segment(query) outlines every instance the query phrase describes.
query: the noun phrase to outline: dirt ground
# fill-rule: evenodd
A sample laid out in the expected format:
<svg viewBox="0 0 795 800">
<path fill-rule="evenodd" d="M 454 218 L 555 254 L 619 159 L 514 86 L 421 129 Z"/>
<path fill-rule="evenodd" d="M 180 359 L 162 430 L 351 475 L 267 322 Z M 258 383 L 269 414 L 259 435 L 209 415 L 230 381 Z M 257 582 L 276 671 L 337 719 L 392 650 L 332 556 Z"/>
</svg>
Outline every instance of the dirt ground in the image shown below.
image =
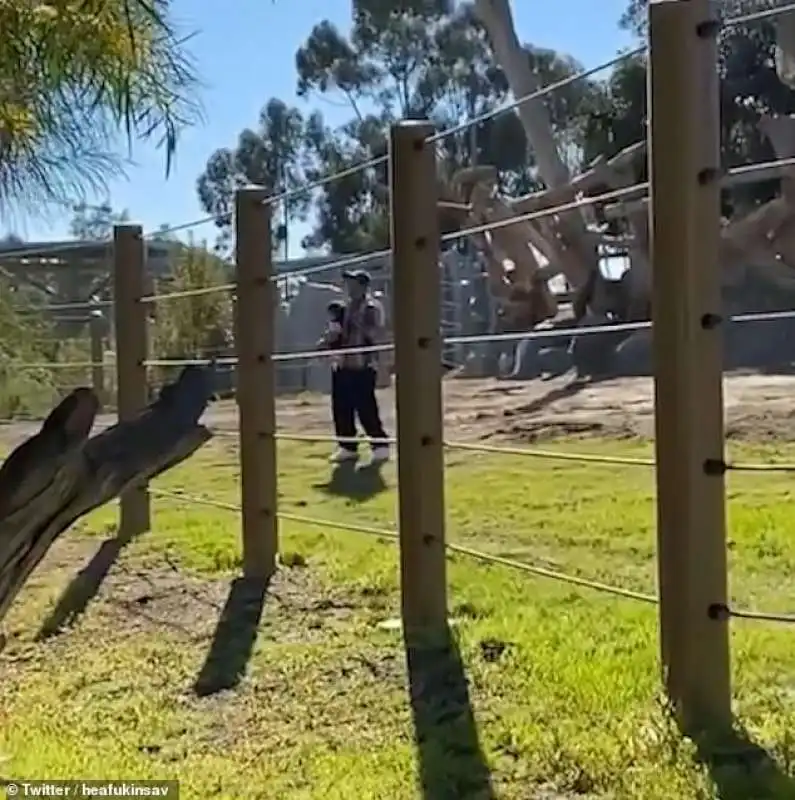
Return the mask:
<svg viewBox="0 0 795 800">
<path fill-rule="evenodd" d="M 452 439 L 467 440 L 499 439 L 531 442 L 569 435 L 586 435 L 620 437 L 653 435 L 653 381 L 647 378 L 628 378 L 585 384 L 564 378 L 523 382 L 494 380 L 446 379 L 444 390 L 446 436 Z M 727 439 L 761 441 L 775 438 L 782 441 L 795 440 L 795 376 L 771 376 L 755 374 L 731 374 L 724 381 Z M 321 395 L 301 395 L 280 398 L 277 404 L 278 426 L 282 432 L 327 435 L 331 433 L 329 398 Z M 213 402 L 205 415 L 204 424 L 220 430 L 234 430 L 237 423 L 236 405 L 232 402 Z M 38 430 L 38 422 L 17 422 L 0 425 L 0 443 L 13 446 Z M 382 413 L 389 432 L 394 432 L 394 391 L 387 389 L 380 392 Z M 98 428 L 114 423 L 114 416 L 104 415 L 97 419 Z"/>
<path fill-rule="evenodd" d="M 450 379 L 445 381 L 444 405 L 446 434 L 450 439 L 508 439 L 529 442 L 575 434 L 622 437 L 653 435 L 653 381 L 647 378 L 620 379 L 583 385 L 566 377 L 547 381 L 520 382 L 496 380 Z M 795 376 L 748 375 L 728 375 L 724 382 L 727 438 L 755 441 L 770 439 L 795 440 Z M 330 432 L 330 415 L 327 397 L 302 397 L 279 402 L 278 422 L 281 429 L 299 432 Z M 394 394 L 390 389 L 381 392 L 382 410 L 390 432 L 394 431 Z M 208 420 L 222 428 L 235 423 L 234 410 L 218 409 L 215 416 L 211 411 Z"/>
</svg>

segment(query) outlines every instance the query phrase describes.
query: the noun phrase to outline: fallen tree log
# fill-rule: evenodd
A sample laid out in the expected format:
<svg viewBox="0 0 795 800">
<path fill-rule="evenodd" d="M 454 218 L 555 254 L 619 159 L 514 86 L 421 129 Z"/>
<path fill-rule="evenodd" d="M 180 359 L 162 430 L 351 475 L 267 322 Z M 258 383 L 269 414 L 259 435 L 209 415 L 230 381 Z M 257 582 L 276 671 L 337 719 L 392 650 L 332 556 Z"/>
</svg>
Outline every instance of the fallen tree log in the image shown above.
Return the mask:
<svg viewBox="0 0 795 800">
<path fill-rule="evenodd" d="M 133 487 L 143 484 L 187 458 L 213 436 L 199 421 L 212 395 L 213 372 L 209 369 L 187 367 L 173 384 L 163 387 L 157 399 L 133 419 L 116 424 L 88 438 L 100 405 L 91 389 L 77 388 L 51 412 L 38 433 L 15 449 L 0 468 L 0 623 L 29 577 L 58 537 L 79 518 Z"/>
</svg>

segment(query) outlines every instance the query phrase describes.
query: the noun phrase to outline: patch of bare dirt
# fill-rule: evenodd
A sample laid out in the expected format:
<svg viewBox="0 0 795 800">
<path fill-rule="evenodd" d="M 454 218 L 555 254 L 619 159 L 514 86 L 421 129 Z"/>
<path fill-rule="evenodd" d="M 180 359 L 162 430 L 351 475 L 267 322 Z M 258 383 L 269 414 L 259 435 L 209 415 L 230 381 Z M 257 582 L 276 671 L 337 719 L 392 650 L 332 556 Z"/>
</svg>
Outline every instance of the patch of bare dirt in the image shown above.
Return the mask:
<svg viewBox="0 0 795 800">
<path fill-rule="evenodd" d="M 216 636 L 220 621 L 225 614 L 231 618 L 242 610 L 235 607 L 235 584 L 227 580 L 205 578 L 185 572 L 160 554 L 150 562 L 125 557 L 122 545 L 115 538 L 101 539 L 73 533 L 58 540 L 28 584 L 4 626 L 7 639 L 0 660 L 0 666 L 28 659 L 31 640 L 57 642 L 60 633 L 68 631 L 79 637 L 94 637 L 165 634 L 177 641 L 194 644 L 209 642 Z M 363 605 L 374 605 L 367 597 L 347 597 L 342 590 L 330 591 L 318 583 L 311 570 L 303 565 L 280 569 L 267 589 L 261 614 L 270 631 L 284 642 L 296 637 L 305 642 L 347 622 L 350 615 Z"/>
<path fill-rule="evenodd" d="M 447 379 L 444 389 L 445 422 L 448 438 L 464 440 L 498 438 L 528 442 L 534 442 L 566 436 L 652 437 L 654 433 L 653 382 L 650 378 L 627 378 L 594 383 L 574 381 L 564 377 L 547 381 L 516 382 L 492 380 Z M 727 438 L 762 442 L 768 439 L 795 440 L 795 377 L 733 374 L 724 378 L 724 391 Z M 329 398 L 300 396 L 296 398 L 281 398 L 278 404 L 278 421 L 281 430 L 326 435 L 331 433 Z M 236 422 L 234 405 L 209 411 L 208 418 L 211 425 L 233 428 Z M 382 410 L 388 429 L 394 431 L 394 393 L 383 389 L 380 394 Z"/>
<path fill-rule="evenodd" d="M 445 425 L 450 439 L 473 440 L 495 437 L 531 442 L 565 436 L 651 437 L 654 431 L 653 404 L 653 381 L 648 378 L 626 378 L 592 383 L 563 378 L 523 382 L 450 378 L 444 384 Z M 795 376 L 771 376 L 755 374 L 730 374 L 724 380 L 727 438 L 763 441 L 768 439 L 795 440 Z M 278 424 L 281 431 L 327 436 L 332 433 L 330 402 L 327 396 L 300 395 L 279 398 L 277 405 Z M 203 421 L 210 427 L 232 432 L 237 430 L 237 408 L 232 400 L 212 404 Z M 0 425 L 0 443 L 13 447 L 37 431 L 40 423 L 27 421 Z M 388 431 L 395 431 L 394 393 L 390 388 L 379 391 L 382 411 Z M 97 428 L 115 423 L 115 417 L 105 415 L 98 418 Z"/>
<path fill-rule="evenodd" d="M 80 665 L 60 691 L 113 701 L 118 693 L 155 692 L 168 685 L 185 716 L 185 729 L 167 734 L 144 734 L 138 749 L 160 759 L 180 761 L 188 751 L 194 754 L 235 746 L 254 732 L 267 753 L 307 736 L 311 725 L 323 743 L 338 737 L 347 746 L 352 738 L 369 747 L 382 732 L 384 686 L 401 690 L 406 683 L 404 658 L 397 642 L 374 644 L 350 635 L 365 620 L 368 625 L 389 615 L 392 598 L 372 587 L 329 587 L 321 584 L 311 566 L 294 557 L 277 572 L 264 594 L 256 582 L 205 578 L 180 569 L 161 554 L 149 556 L 108 549 L 111 541 L 73 532 L 56 543 L 25 589 L 3 627 L 9 640 L 0 654 L 0 687 L 10 695 L 23 690 L 32 674 L 62 674 L 64 665 Z M 279 660 L 262 656 L 272 642 L 325 646 L 307 661 L 303 647 Z M 120 651 L 151 659 L 157 668 L 127 669 L 112 662 Z M 100 645 L 109 658 L 110 670 L 102 659 L 79 663 L 82 655 Z M 347 647 L 334 647 L 343 637 Z"/>
</svg>

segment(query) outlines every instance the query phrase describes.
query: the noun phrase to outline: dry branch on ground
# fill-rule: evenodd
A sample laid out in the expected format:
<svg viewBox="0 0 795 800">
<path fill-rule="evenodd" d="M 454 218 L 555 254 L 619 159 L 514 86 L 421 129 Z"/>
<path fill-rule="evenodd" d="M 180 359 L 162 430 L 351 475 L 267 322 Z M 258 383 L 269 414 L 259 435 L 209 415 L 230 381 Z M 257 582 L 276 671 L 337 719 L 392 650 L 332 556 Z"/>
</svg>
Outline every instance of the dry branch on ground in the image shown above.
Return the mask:
<svg viewBox="0 0 795 800">
<path fill-rule="evenodd" d="M 100 405 L 96 395 L 87 388 L 76 389 L 52 411 L 38 432 L 15 449 L 0 469 L 0 622 L 28 578 L 57 538 L 81 517 L 131 488 L 144 483 L 184 460 L 211 438 L 212 434 L 198 422 L 212 396 L 211 371 L 188 366 L 174 383 L 164 387 L 158 398 L 132 419 L 121 422 L 90 438 L 90 432 Z"/>
</svg>

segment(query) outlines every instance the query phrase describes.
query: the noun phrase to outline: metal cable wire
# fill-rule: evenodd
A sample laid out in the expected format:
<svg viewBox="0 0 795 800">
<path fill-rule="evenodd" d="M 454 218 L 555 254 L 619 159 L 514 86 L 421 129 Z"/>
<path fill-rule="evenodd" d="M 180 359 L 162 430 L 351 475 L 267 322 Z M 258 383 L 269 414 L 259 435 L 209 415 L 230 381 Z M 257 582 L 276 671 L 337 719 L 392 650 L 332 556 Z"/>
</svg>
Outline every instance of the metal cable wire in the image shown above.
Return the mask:
<svg viewBox="0 0 795 800">
<path fill-rule="evenodd" d="M 314 274 L 351 267 L 381 258 L 387 257 L 391 254 L 391 250 L 387 249 L 368 253 L 346 256 L 323 263 L 278 274 L 271 278 L 276 281 L 299 278 L 304 278 Z M 141 302 L 148 303 L 206 295 L 221 292 L 231 292 L 235 290 L 237 283 L 233 282 L 213 286 L 159 294 L 148 295 L 141 298 Z"/>
<path fill-rule="evenodd" d="M 148 359 L 143 362 L 143 366 L 150 367 L 158 367 L 162 368 L 167 367 L 205 366 L 236 366 L 239 360 L 235 357 L 223 357 L 219 358 L 196 358 L 174 359 Z"/>
<path fill-rule="evenodd" d="M 655 466 L 655 460 L 649 458 L 612 456 L 593 454 L 557 452 L 550 450 L 493 445 L 445 440 L 444 445 L 450 449 L 482 453 L 486 454 L 509 455 L 575 462 L 633 466 Z"/>
<path fill-rule="evenodd" d="M 478 125 L 504 113 L 515 110 L 522 105 L 542 98 L 558 90 L 590 77 L 624 61 L 642 54 L 646 51 L 646 47 L 639 47 L 621 54 L 590 69 L 584 70 L 540 88 L 489 111 L 471 118 L 464 122 L 441 131 L 428 138 L 428 142 L 434 143 Z M 388 161 L 388 156 L 380 156 L 352 166 L 308 184 L 300 189 L 286 191 L 265 198 L 264 203 L 273 204 L 294 198 L 355 174 L 360 171 L 378 166 Z M 795 10 L 795 4 L 739 16 L 725 20 L 722 27 L 728 29 L 735 26 L 773 17 Z M 177 232 L 200 225 L 231 217 L 231 211 L 226 214 L 206 217 L 156 232 L 160 234 Z"/>
<path fill-rule="evenodd" d="M 716 618 L 733 618 L 754 621 L 770 622 L 786 624 L 795 624 L 795 614 L 736 609 L 726 606 L 718 608 L 713 607 L 712 612 Z"/>
<path fill-rule="evenodd" d="M 397 438 L 393 437 L 373 438 L 360 436 L 348 437 L 339 437 L 328 434 L 309 434 L 275 433 L 274 438 L 279 441 L 290 441 L 301 442 L 310 444 L 323 443 L 356 444 L 368 444 L 376 446 L 383 445 L 397 445 Z M 222 436 L 232 433 L 231 431 L 221 431 Z M 237 437 L 237 431 L 233 433 Z"/>
<path fill-rule="evenodd" d="M 437 142 L 455 134 L 460 133 L 502 114 L 516 109 L 526 103 L 541 99 L 555 91 L 562 89 L 612 67 L 628 59 L 645 53 L 646 47 L 640 47 L 619 55 L 590 69 L 581 71 L 558 81 L 551 83 L 489 111 L 483 113 L 455 126 L 451 127 L 429 137 L 428 142 Z"/>
<path fill-rule="evenodd" d="M 467 228 L 441 237 L 440 241 L 444 244 L 457 241 L 472 235 L 498 230 L 523 222 L 530 222 L 600 203 L 619 199 L 649 189 L 646 182 L 579 199 L 550 208 L 516 215 L 506 220 L 501 220 Z M 390 257 L 392 249 L 384 249 L 369 253 L 347 256 L 324 263 L 290 271 L 273 276 L 272 280 L 283 280 L 307 277 L 311 275 L 347 268 L 378 259 Z M 235 290 L 236 283 L 228 283 L 214 286 L 145 296 L 140 302 L 149 303 L 210 294 L 218 292 L 230 292 Z"/>
<path fill-rule="evenodd" d="M 786 13 L 795 12 L 795 3 L 736 16 L 724 21 L 722 27 L 723 30 L 752 22 L 767 20 Z"/>
<path fill-rule="evenodd" d="M 113 300 L 89 300 L 85 301 L 80 301 L 50 304 L 38 307 L 29 308 L 28 311 L 37 312 L 52 312 L 72 310 L 91 310 L 95 308 L 104 308 L 113 306 Z"/>
<path fill-rule="evenodd" d="M 470 236 L 506 228 L 519 223 L 536 221 L 559 214 L 573 211 L 600 203 L 618 200 L 630 195 L 648 192 L 649 182 L 641 182 L 628 187 L 623 187 L 596 195 L 591 195 L 549 208 L 515 215 L 508 219 L 486 223 L 446 234 L 439 239 L 442 244 L 452 243 Z M 388 257 L 393 253 L 390 248 L 367 253 L 348 256 L 326 262 L 278 274 L 272 280 L 295 279 L 346 268 Z M 145 296 L 140 302 L 148 303 L 234 291 L 236 283 L 232 282 L 205 287 Z M 730 176 L 772 171 L 787 166 L 795 166 L 795 158 L 786 158 L 732 168 L 725 173 Z M 100 301 L 95 303 L 58 304 L 44 307 L 48 310 L 65 310 L 69 308 L 83 308 L 112 305 L 112 301 Z M 344 177 L 353 173 L 350 169 L 339 174 Z M 361 168 L 373 166 L 373 162 L 366 162 Z M 284 199 L 284 195 L 274 195 L 274 199 Z M 330 179 L 319 185 L 331 183 Z M 524 100 L 532 98 L 529 94 Z M 565 81 L 558 84 L 566 85 Z"/>
<path fill-rule="evenodd" d="M 489 454 L 514 456 L 585 463 L 595 463 L 615 465 L 653 467 L 657 464 L 655 458 L 614 456 L 546 450 L 541 448 L 493 445 L 444 439 L 443 446 L 447 449 Z M 394 445 L 398 443 L 396 437 L 372 438 L 360 436 L 342 438 L 328 434 L 277 433 L 274 438 L 277 440 L 310 443 L 368 444 L 372 446 L 387 445 Z M 795 463 L 769 463 L 735 462 L 726 462 L 726 469 L 735 472 L 795 472 Z M 213 432 L 223 437 L 235 437 L 239 435 L 237 431 L 214 429 Z"/>
<path fill-rule="evenodd" d="M 504 557 L 494 555 L 463 545 L 452 543 L 446 543 L 446 548 L 449 552 L 470 557 L 485 563 L 507 567 L 545 578 L 649 604 L 657 604 L 657 598 L 651 595 L 528 564 Z M 277 512 L 277 517 L 284 520 L 318 527 L 362 533 L 394 541 L 399 540 L 399 534 L 396 530 L 371 526 L 340 522 L 285 512 Z M 186 503 L 207 506 L 239 513 L 242 509 L 237 505 L 184 494 L 156 489 L 149 489 L 154 495 Z"/>
<path fill-rule="evenodd" d="M 376 167 L 387 162 L 389 156 L 385 155 L 363 161 L 319 179 L 308 183 L 297 189 L 288 190 L 271 195 L 263 199 L 263 205 L 271 205 L 297 198 L 342 179 L 356 174 L 361 171 Z M 176 233 L 195 227 L 228 219 L 233 216 L 233 212 L 229 211 L 221 214 L 210 215 L 164 229 L 160 229 L 150 234 L 146 234 L 146 238 Z"/>
<path fill-rule="evenodd" d="M 505 342 L 527 340 L 540 340 L 637 331 L 652 328 L 652 321 L 636 322 L 537 330 L 511 333 L 463 335 L 442 338 L 442 344 L 465 344 L 473 345 L 494 342 Z M 282 363 L 300 360 L 337 357 L 348 355 L 388 352 L 394 350 L 394 342 L 385 344 L 337 349 L 314 349 L 302 351 L 276 353 L 272 357 L 272 361 Z M 150 359 L 143 362 L 144 366 L 153 367 L 216 366 L 234 366 L 239 362 L 235 356 L 216 358 Z M 770 312 L 756 312 L 732 316 L 727 321 L 734 324 L 771 321 L 795 318 L 795 310 Z M 18 369 L 39 369 L 43 368 L 62 369 L 82 367 L 101 366 L 100 362 L 23 362 L 12 365 Z"/>
<path fill-rule="evenodd" d="M 760 162 L 753 163 L 725 169 L 722 174 L 727 177 L 740 177 L 759 174 L 759 180 L 765 180 L 765 173 L 775 173 L 782 168 L 789 167 L 795 167 L 795 157 L 783 158 Z M 638 199 L 640 200 L 647 199 L 649 184 L 639 184 L 634 187 L 628 187 L 629 191 L 633 189 L 645 192 Z M 775 174 L 769 177 L 776 177 Z"/>
<path fill-rule="evenodd" d="M 67 362 L 25 362 L 17 364 L 12 361 L 5 362 L 11 367 L 15 369 L 31 370 L 42 369 L 56 370 L 75 369 L 87 369 L 95 367 L 110 366 L 114 363 L 110 357 L 108 361 L 102 362 L 83 361 Z"/>
<path fill-rule="evenodd" d="M 772 171 L 785 167 L 795 166 L 795 157 L 789 157 L 747 164 L 727 169 L 725 174 L 730 177 L 733 177 Z"/>
<path fill-rule="evenodd" d="M 498 230 L 523 222 L 530 222 L 603 202 L 621 199 L 625 196 L 648 191 L 649 184 L 645 182 L 596 195 L 588 196 L 550 208 L 515 215 L 509 219 L 486 223 L 441 236 L 441 243 L 454 242 L 472 235 Z M 643 49 L 636 49 L 598 67 L 563 80 L 521 98 L 505 106 L 477 117 L 461 126 L 444 131 L 429 140 L 434 141 L 457 132 L 551 92 L 639 53 Z M 293 279 L 344 268 L 390 256 L 391 248 L 343 258 L 290 271 L 274 276 L 274 280 Z M 297 190 L 292 190 L 266 198 L 265 202 L 271 203 L 297 196 L 386 161 L 387 157 L 383 156 L 341 171 Z M 236 286 L 235 282 L 146 296 L 140 302 L 151 303 L 166 300 L 200 296 L 223 292 L 233 292 Z M 728 169 L 726 174 L 731 176 L 770 171 L 783 167 L 795 165 L 795 158 L 786 158 Z M 113 306 L 113 301 L 102 300 L 47 305 L 40 310 L 53 311 L 73 310 Z M 57 253 L 83 247 L 85 243 L 73 243 L 68 245 L 37 249 L 0 251 L 0 259 L 4 255 L 40 254 L 50 251 Z M 225 214 L 219 217 L 211 216 L 156 232 L 160 237 L 165 233 L 172 233 L 229 216 Z"/>
<path fill-rule="evenodd" d="M 522 105 L 542 98 L 550 94 L 607 69 L 623 61 L 643 53 L 646 49 L 641 47 L 619 55 L 590 69 L 581 71 L 566 78 L 547 85 L 482 114 L 476 116 L 458 125 L 448 128 L 429 137 L 428 142 L 434 143 L 478 125 L 504 113 L 514 110 Z M 307 184 L 298 189 L 287 190 L 264 198 L 263 203 L 269 205 L 291 200 L 353 175 L 361 171 L 377 167 L 388 162 L 388 154 L 366 160 Z M 162 230 L 162 229 L 146 236 L 170 234 L 213 222 L 219 221 L 232 217 L 232 211 L 223 214 L 207 216 Z"/>
<path fill-rule="evenodd" d="M 524 457 L 585 463 L 594 463 L 618 465 L 652 467 L 656 466 L 656 460 L 652 458 L 614 456 L 569 452 L 552 451 L 540 448 L 493 445 L 444 439 L 443 446 L 448 449 L 499 455 L 508 455 Z M 391 446 L 397 445 L 398 441 L 396 437 L 374 438 L 359 436 L 341 438 L 330 434 L 320 433 L 278 433 L 273 437 L 277 440 L 300 442 L 310 444 L 330 443 L 349 444 L 360 444 L 374 446 L 384 445 Z M 795 463 L 775 463 L 734 462 L 730 461 L 726 463 L 726 470 L 736 472 L 795 472 Z M 221 437 L 238 438 L 239 432 L 231 429 L 214 428 L 212 433 Z"/>
<path fill-rule="evenodd" d="M 159 238 L 177 233 L 197 227 L 212 223 L 216 223 L 234 216 L 232 211 L 219 214 L 209 215 L 165 228 L 143 234 L 144 240 L 155 241 Z"/>
<path fill-rule="evenodd" d="M 501 566 L 559 582 L 647 604 L 656 605 L 660 602 L 657 596 L 613 585 L 487 553 L 464 545 L 446 542 L 446 549 L 451 553 L 463 555 L 486 564 Z M 353 523 L 348 523 L 279 511 L 277 517 L 284 520 L 323 528 L 361 533 L 393 541 L 400 540 L 397 530 Z M 795 624 L 795 614 L 790 614 L 734 608 L 722 604 L 711 606 L 707 611 L 710 617 L 717 620 L 730 618 L 787 624 Z M 149 491 L 153 495 L 183 503 L 201 505 L 240 514 L 242 509 L 239 505 L 150 487 Z"/>
<path fill-rule="evenodd" d="M 181 501 L 187 504 L 194 504 L 237 513 L 241 512 L 240 506 L 230 503 L 209 498 L 200 497 L 186 494 L 180 491 L 171 491 L 159 489 L 151 486 L 146 490 L 154 496 Z"/>
<path fill-rule="evenodd" d="M 482 224 L 443 235 L 439 240 L 444 244 L 454 242 L 472 235 L 487 233 L 493 230 L 500 230 L 524 222 L 531 222 L 564 213 L 588 207 L 598 203 L 621 199 L 623 197 L 648 190 L 649 186 L 648 182 L 641 182 L 628 187 L 624 187 L 599 194 L 584 197 L 549 208 L 518 214 L 506 219 Z"/>
<path fill-rule="evenodd" d="M 636 49 L 619 55 L 591 69 L 582 71 L 513 100 L 497 108 L 474 117 L 464 123 L 448 128 L 429 137 L 428 141 L 433 143 L 466 130 L 504 113 L 514 110 L 525 103 L 540 99 L 551 93 L 605 70 L 627 59 L 643 53 L 645 48 Z M 277 193 L 265 198 L 262 203 L 270 205 L 296 198 L 367 169 L 376 167 L 388 162 L 388 155 L 383 155 L 356 164 L 307 184 L 300 188 Z M 232 211 L 221 214 L 209 215 L 145 234 L 144 238 L 150 239 L 180 232 L 195 227 L 231 218 Z M 17 257 L 29 254 L 38 255 L 44 252 L 59 253 L 83 247 L 84 243 L 75 242 L 68 245 L 54 246 L 50 248 L 22 248 L 0 252 L 0 258 L 4 255 Z"/>
<path fill-rule="evenodd" d="M 388 257 L 392 254 L 392 249 L 384 249 L 356 255 L 344 256 L 335 260 L 290 271 L 278 274 L 274 279 L 279 280 L 302 278 L 323 272 L 351 267 Z"/>
<path fill-rule="evenodd" d="M 738 462 L 730 462 L 726 464 L 726 469 L 735 472 L 795 472 L 795 463 L 775 462 L 770 463 Z"/>
<path fill-rule="evenodd" d="M 442 444 L 447 449 L 473 452 L 486 454 L 509 455 L 567 461 L 632 466 L 655 466 L 655 459 L 560 452 L 536 448 L 525 448 L 465 442 L 445 439 Z M 374 446 L 398 444 L 396 437 L 377 438 L 373 439 L 362 437 L 341 438 L 326 434 L 306 434 L 278 433 L 273 437 L 277 440 L 311 443 L 370 444 Z M 222 431 L 221 436 L 232 435 L 232 431 Z"/>
<path fill-rule="evenodd" d="M 562 328 L 557 329 L 553 328 L 521 332 L 488 334 L 477 334 L 445 337 L 441 340 L 443 345 L 457 344 L 472 345 L 496 342 L 506 342 L 528 340 L 542 340 L 636 331 L 649 329 L 653 326 L 651 321 L 634 322 Z M 319 358 L 332 358 L 347 355 L 380 353 L 394 350 L 394 343 L 336 349 L 314 349 L 302 351 L 274 353 L 272 360 L 280 363 Z M 206 366 L 212 363 L 232 365 L 237 363 L 235 356 L 223 359 L 173 359 L 151 360 L 144 362 L 146 366 L 173 367 L 193 365 L 198 366 Z M 771 321 L 795 318 L 795 310 L 771 312 L 756 312 L 731 316 L 727 321 L 734 324 Z"/>
<path fill-rule="evenodd" d="M 446 337 L 442 340 L 442 344 L 479 344 L 497 342 L 517 341 L 527 339 L 537 340 L 563 338 L 569 336 L 590 335 L 603 333 L 629 332 L 651 328 L 651 322 L 644 321 L 600 326 L 587 326 L 498 334 L 481 334 Z M 272 357 L 272 361 L 281 363 L 318 358 L 332 358 L 341 356 L 387 352 L 394 350 L 394 342 L 384 344 L 335 349 L 314 349 L 302 351 L 276 353 Z M 168 367 L 190 366 L 207 366 L 213 363 L 229 365 L 238 364 L 235 357 L 220 359 L 199 358 L 193 359 L 168 359 L 148 360 L 143 363 L 147 366 Z M 795 317 L 795 311 L 785 313 Z"/>
<path fill-rule="evenodd" d="M 146 304 L 154 303 L 159 301 L 204 296 L 212 294 L 227 292 L 233 292 L 236 287 L 236 282 L 219 284 L 191 289 L 142 296 L 140 302 Z"/>
<path fill-rule="evenodd" d="M 515 215 L 507 219 L 481 224 L 440 236 L 440 243 L 445 244 L 455 242 L 470 236 L 503 229 L 524 222 L 531 222 L 598 204 L 618 200 L 631 195 L 640 194 L 639 200 L 646 196 L 649 188 L 648 182 L 641 182 L 631 186 L 618 188 L 596 195 L 590 195 L 552 207 Z M 295 279 L 349 267 L 388 257 L 393 253 L 390 248 L 352 256 L 346 256 L 326 262 L 278 274 L 272 280 Z M 146 296 L 141 301 L 147 303 L 210 294 L 217 292 L 230 292 L 235 289 L 236 283 L 227 283 L 214 286 Z M 728 176 L 744 175 L 773 171 L 782 167 L 795 166 L 795 158 L 785 158 L 732 168 L 725 171 Z"/>
<path fill-rule="evenodd" d="M 531 222 L 604 202 L 619 200 L 627 196 L 648 191 L 649 185 L 646 181 L 631 186 L 620 188 L 597 195 L 591 195 L 546 209 L 515 215 L 511 218 L 470 227 L 440 237 L 441 243 L 446 244 L 474 235 L 502 229 L 524 222 Z M 272 280 L 296 279 L 350 267 L 391 256 L 391 248 L 345 257 L 278 274 Z M 149 303 L 235 291 L 236 282 L 144 296 L 140 302 Z M 787 158 L 733 168 L 727 171 L 728 175 L 744 175 L 775 170 L 782 167 L 795 165 L 795 158 Z M 112 301 L 87 302 L 49 305 L 44 308 L 48 311 L 113 306 Z M 361 168 L 366 168 L 374 164 L 367 162 Z M 273 198 L 283 199 L 282 194 Z M 349 169 L 344 175 L 351 174 Z"/>
</svg>

